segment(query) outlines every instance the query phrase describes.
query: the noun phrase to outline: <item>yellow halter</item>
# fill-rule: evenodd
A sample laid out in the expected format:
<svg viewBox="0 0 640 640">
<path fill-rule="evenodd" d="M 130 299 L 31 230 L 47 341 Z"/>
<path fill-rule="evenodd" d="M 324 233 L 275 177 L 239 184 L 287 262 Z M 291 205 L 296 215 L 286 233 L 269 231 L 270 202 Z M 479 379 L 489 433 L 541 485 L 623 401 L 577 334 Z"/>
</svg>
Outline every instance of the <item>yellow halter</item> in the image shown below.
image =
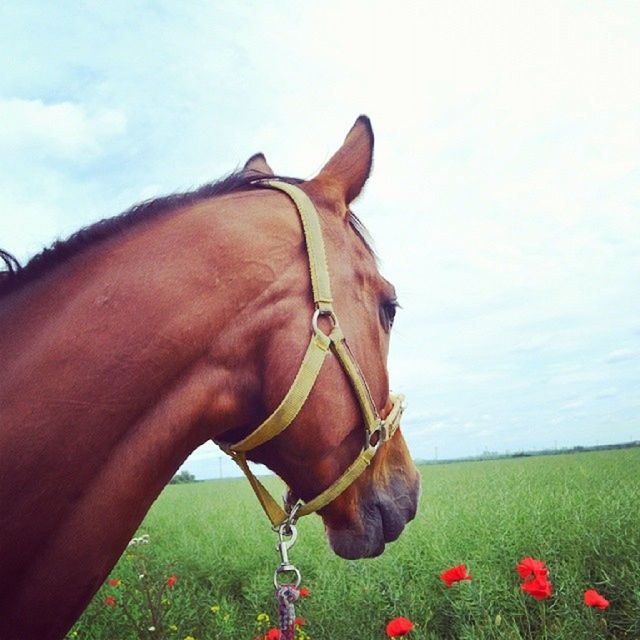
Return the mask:
<svg viewBox="0 0 640 640">
<path fill-rule="evenodd" d="M 289 390 L 275 411 L 249 435 L 235 444 L 219 443 L 221 447 L 243 470 L 272 525 L 276 527 L 284 523 L 292 523 L 300 517 L 317 511 L 330 503 L 358 478 L 370 463 L 381 444 L 392 437 L 399 425 L 401 415 L 404 409 L 404 396 L 391 394 L 392 409 L 384 420 L 379 415 L 363 375 L 345 341 L 334 310 L 322 233 L 318 215 L 313 203 L 301 189 L 286 182 L 268 179 L 257 181 L 257 185 L 280 190 L 287 194 L 296 206 L 302 222 L 308 256 L 315 310 L 311 320 L 311 335 L 309 344 L 297 374 Z M 359 456 L 335 482 L 313 499 L 305 503 L 298 503 L 285 511 L 276 501 L 250 470 L 245 454 L 278 435 L 292 423 L 307 400 L 329 351 L 333 351 L 349 379 L 360 406 L 365 426 L 365 442 Z M 325 334 L 318 326 L 319 316 L 328 316 L 334 326 L 329 334 Z"/>
</svg>

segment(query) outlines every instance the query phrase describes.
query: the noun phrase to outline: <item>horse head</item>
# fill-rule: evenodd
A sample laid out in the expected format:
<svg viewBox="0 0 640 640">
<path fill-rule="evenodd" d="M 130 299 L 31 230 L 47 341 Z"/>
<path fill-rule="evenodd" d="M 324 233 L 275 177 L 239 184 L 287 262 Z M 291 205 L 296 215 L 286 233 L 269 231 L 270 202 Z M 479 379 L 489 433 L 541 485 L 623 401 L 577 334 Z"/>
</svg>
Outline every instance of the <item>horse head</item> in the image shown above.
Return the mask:
<svg viewBox="0 0 640 640">
<path fill-rule="evenodd" d="M 267 465 L 286 481 L 290 488 L 287 500 L 290 506 L 301 500 L 313 504 L 326 492 L 336 491 L 318 505 L 333 550 L 343 558 L 373 557 L 383 552 L 385 543 L 396 539 L 415 514 L 421 480 L 399 429 L 385 442 L 377 442 L 383 435 L 374 427 L 367 429 L 367 404 L 381 424 L 391 413 L 397 421 L 398 399 L 390 395 L 387 361 L 390 335 L 398 302 L 394 286 L 380 274 L 364 228 L 349 207 L 369 178 L 373 154 L 373 134 L 368 118 L 359 117 L 340 148 L 313 179 L 295 185 L 311 200 L 318 213 L 332 293 L 331 311 L 322 308 L 323 296 L 309 285 L 309 271 L 322 270 L 322 258 L 313 257 L 309 270 L 307 253 L 317 252 L 307 234 L 305 249 L 299 229 L 296 256 L 291 257 L 281 278 L 288 284 L 279 288 L 270 314 L 261 314 L 265 330 L 261 344 L 261 408 L 273 412 L 292 386 L 300 367 L 301 353 L 312 326 L 320 337 L 333 335 L 339 325 L 342 350 L 329 350 L 306 399 L 296 410 L 297 414 L 278 434 L 257 446 L 245 447 L 242 457 Z M 262 154 L 255 155 L 245 166 L 245 173 L 264 179 L 274 175 Z M 293 203 L 277 195 L 273 218 L 276 228 L 283 212 L 291 220 Z M 340 480 L 362 454 L 368 459 L 355 479 Z M 249 427 L 223 434 L 223 439 L 247 438 Z"/>
</svg>

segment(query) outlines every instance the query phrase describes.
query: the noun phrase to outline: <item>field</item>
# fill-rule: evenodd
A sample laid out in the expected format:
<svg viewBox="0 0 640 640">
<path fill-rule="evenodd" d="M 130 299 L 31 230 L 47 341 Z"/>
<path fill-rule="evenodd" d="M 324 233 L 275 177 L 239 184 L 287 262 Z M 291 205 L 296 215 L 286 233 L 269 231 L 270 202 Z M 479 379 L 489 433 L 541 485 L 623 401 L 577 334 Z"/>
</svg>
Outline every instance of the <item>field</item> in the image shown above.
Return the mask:
<svg viewBox="0 0 640 640">
<path fill-rule="evenodd" d="M 328 549 L 319 517 L 313 516 L 300 521 L 298 542 L 290 554 L 311 593 L 296 609 L 305 620 L 304 633 L 315 640 L 342 638 L 365 640 L 385 637 L 385 624 L 401 614 L 417 625 L 408 637 L 417 639 L 554 639 L 640 638 L 640 449 L 623 450 L 480 462 L 469 462 L 423 467 L 423 494 L 418 517 L 379 559 L 344 562 Z M 137 533 L 149 535 L 149 543 L 130 547 L 110 576 L 122 582 L 116 586 L 105 585 L 67 638 L 99 640 L 138 638 L 253 639 L 269 625 L 255 620 L 260 612 L 275 617 L 272 577 L 276 564 L 275 537 L 244 479 L 167 486 Z M 528 555 L 545 561 L 554 590 L 552 598 L 539 602 L 522 592 L 514 564 Z M 438 576 L 443 569 L 465 562 L 473 579 L 447 588 Z M 582 594 L 588 588 L 598 589 L 612 604 L 604 611 L 585 607 Z M 172 588 L 165 584 L 170 574 L 178 579 Z M 276 478 L 269 483 L 278 491 Z"/>
</svg>

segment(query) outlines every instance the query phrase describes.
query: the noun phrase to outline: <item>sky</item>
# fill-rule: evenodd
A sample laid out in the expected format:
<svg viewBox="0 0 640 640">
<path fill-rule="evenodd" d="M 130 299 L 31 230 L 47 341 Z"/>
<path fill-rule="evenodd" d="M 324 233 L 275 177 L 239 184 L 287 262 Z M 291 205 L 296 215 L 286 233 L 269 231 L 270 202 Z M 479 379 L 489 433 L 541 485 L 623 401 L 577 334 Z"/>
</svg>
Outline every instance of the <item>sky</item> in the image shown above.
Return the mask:
<svg viewBox="0 0 640 640">
<path fill-rule="evenodd" d="M 409 397 L 402 428 L 415 459 L 439 459 L 498 452 L 640 440 L 640 3 L 618 1 L 342 2 L 35 2 L 27 0 L 0 6 L 0 246 L 25 261 L 51 242 L 99 219 L 119 213 L 140 200 L 193 187 L 228 173 L 262 150 L 276 173 L 311 178 L 337 149 L 359 113 L 370 115 L 376 137 L 374 170 L 362 197 L 352 206 L 373 235 L 383 274 L 395 284 L 402 306 L 393 332 L 389 367 L 392 387 Z M 183 466 L 202 477 L 231 474 L 232 468 L 212 443 L 196 451 Z"/>
</svg>

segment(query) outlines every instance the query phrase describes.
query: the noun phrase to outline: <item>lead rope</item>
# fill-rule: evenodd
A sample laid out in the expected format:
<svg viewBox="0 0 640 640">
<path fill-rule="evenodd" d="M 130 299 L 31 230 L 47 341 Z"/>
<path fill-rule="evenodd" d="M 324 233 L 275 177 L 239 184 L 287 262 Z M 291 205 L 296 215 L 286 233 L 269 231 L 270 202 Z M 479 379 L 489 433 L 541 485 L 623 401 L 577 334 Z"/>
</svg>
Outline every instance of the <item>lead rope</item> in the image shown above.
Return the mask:
<svg viewBox="0 0 640 640">
<path fill-rule="evenodd" d="M 278 535 L 278 543 L 276 547 L 280 556 L 280 562 L 274 574 L 275 595 L 278 605 L 280 640 L 294 640 L 295 632 L 295 602 L 300 596 L 301 573 L 289 560 L 288 552 L 294 545 L 297 539 L 297 529 L 295 525 L 295 515 L 300 505 L 299 504 L 290 509 L 288 520 L 274 529 Z M 281 578 L 285 578 L 288 573 L 289 579 L 294 575 L 294 582 L 281 582 Z"/>
<path fill-rule="evenodd" d="M 295 634 L 295 619 L 296 619 L 294 602 L 298 599 L 300 593 L 294 584 L 284 584 L 279 587 L 276 592 L 276 598 L 278 602 L 279 623 L 280 633 L 280 640 L 294 640 Z"/>
</svg>

